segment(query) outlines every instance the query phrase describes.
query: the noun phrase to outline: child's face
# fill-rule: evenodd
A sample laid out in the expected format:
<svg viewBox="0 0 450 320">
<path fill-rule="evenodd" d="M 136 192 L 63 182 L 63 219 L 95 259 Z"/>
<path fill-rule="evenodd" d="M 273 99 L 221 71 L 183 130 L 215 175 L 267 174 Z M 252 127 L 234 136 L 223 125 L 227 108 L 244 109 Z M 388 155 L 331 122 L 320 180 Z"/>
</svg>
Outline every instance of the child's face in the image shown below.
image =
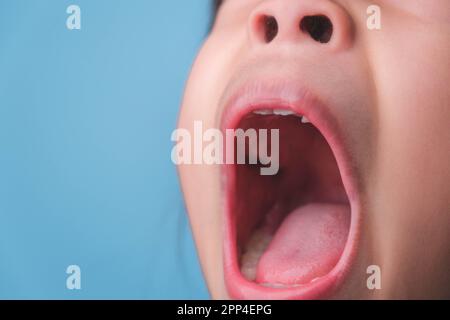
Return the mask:
<svg viewBox="0 0 450 320">
<path fill-rule="evenodd" d="M 450 69 L 450 0 L 224 0 L 214 27 L 195 63 L 187 85 L 178 127 L 188 129 L 194 138 L 194 121 L 202 121 L 204 131 L 209 128 L 279 129 L 279 172 L 273 176 L 262 176 L 254 165 L 180 165 L 180 173 L 183 191 L 204 273 L 213 298 L 450 298 Z M 367 24 L 375 11 L 367 10 L 372 4 L 380 7 L 380 30 L 369 30 Z M 372 265 L 380 267 L 380 284 L 369 277 L 378 269 Z M 296 115 L 275 115 L 273 109 L 289 110 Z M 369 290 L 368 281 L 373 285 L 381 284 L 381 289 Z M 306 116 L 312 123 L 301 123 L 300 115 Z"/>
</svg>

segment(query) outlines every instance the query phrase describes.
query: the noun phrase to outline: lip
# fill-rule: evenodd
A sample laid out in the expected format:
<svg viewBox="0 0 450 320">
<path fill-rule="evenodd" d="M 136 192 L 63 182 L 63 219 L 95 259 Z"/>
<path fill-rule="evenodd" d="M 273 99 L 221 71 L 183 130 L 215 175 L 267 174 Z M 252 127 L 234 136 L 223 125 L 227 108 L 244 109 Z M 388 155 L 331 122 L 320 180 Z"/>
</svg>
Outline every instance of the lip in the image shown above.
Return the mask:
<svg viewBox="0 0 450 320">
<path fill-rule="evenodd" d="M 297 299 L 304 300 L 329 298 L 342 285 L 355 259 L 359 240 L 361 220 L 359 197 L 355 171 L 351 157 L 343 138 L 343 133 L 337 122 L 330 106 L 326 105 L 311 91 L 297 82 L 268 80 L 249 82 L 232 91 L 224 101 L 220 122 L 222 133 L 227 129 L 236 129 L 241 119 L 247 114 L 255 110 L 264 109 L 282 109 L 291 110 L 301 116 L 305 116 L 321 133 L 329 145 L 336 159 L 344 187 L 348 197 L 351 209 L 351 222 L 347 241 L 339 261 L 329 273 L 312 282 L 293 287 L 275 288 L 260 285 L 245 279 L 240 270 L 237 251 L 236 236 L 236 224 L 235 217 L 231 211 L 235 200 L 233 189 L 236 179 L 236 172 L 235 165 L 229 164 L 222 165 L 222 189 L 224 193 L 224 237 L 223 241 L 224 263 L 224 274 L 225 282 L 230 298 L 256 300 L 263 299 L 288 300 Z"/>
</svg>

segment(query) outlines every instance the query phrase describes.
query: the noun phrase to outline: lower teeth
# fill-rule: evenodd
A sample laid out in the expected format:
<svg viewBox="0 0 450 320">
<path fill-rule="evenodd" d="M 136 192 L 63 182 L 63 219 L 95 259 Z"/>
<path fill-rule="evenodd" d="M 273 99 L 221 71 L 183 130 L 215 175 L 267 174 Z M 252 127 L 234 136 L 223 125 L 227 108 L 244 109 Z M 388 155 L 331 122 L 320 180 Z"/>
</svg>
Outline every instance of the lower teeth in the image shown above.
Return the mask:
<svg viewBox="0 0 450 320">
<path fill-rule="evenodd" d="M 256 271 L 259 260 L 262 255 L 270 243 L 272 239 L 272 234 L 268 231 L 267 227 L 261 227 L 255 231 L 252 235 L 245 248 L 244 252 L 241 257 L 241 272 L 246 279 L 253 282 L 256 278 Z"/>
</svg>

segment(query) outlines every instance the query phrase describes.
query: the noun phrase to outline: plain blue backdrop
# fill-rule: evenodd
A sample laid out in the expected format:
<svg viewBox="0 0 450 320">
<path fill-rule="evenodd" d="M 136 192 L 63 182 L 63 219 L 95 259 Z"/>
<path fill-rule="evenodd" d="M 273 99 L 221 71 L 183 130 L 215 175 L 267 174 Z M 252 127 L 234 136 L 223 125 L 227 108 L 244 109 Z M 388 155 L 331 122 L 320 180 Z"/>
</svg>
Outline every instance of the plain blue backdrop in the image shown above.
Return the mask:
<svg viewBox="0 0 450 320">
<path fill-rule="evenodd" d="M 191 64 L 207 30 L 209 0 L 57 0 L 0 0 L 0 298 L 49 299 L 88 299 L 95 298 L 112 299 L 209 298 L 200 270 L 177 179 L 176 170 L 170 159 L 172 144 L 170 136 L 175 126 L 184 84 Z M 66 287 L 66 267 L 73 264 L 80 265 L 82 290 L 69 291 Z M 81 30 L 66 29 L 67 8 L 71 3 L 81 7 Z"/>
</svg>

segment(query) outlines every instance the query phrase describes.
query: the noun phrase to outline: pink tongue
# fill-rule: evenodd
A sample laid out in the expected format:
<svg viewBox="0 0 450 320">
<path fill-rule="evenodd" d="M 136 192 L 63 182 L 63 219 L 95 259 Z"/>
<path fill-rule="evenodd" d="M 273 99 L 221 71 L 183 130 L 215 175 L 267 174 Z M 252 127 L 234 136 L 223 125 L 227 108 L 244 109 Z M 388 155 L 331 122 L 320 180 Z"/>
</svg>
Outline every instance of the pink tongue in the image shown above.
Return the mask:
<svg viewBox="0 0 450 320">
<path fill-rule="evenodd" d="M 297 208 L 285 218 L 268 247 L 259 260 L 256 273 L 256 282 L 264 283 L 290 285 L 307 283 L 316 278 L 326 275 L 337 263 L 341 255 L 347 239 L 350 220 L 350 209 L 348 205 L 324 204 L 316 203 Z"/>
</svg>

